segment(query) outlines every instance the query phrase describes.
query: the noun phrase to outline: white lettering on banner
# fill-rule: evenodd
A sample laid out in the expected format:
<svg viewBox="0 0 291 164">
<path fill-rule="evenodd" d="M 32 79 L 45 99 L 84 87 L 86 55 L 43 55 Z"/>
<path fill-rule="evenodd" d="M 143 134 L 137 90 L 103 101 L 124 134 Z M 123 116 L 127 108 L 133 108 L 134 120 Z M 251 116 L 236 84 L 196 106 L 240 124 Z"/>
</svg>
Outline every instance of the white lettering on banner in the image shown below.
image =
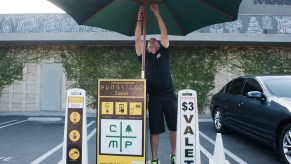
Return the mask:
<svg viewBox="0 0 291 164">
<path fill-rule="evenodd" d="M 177 163 L 186 164 L 200 164 L 200 150 L 198 122 L 198 118 L 197 101 L 196 92 L 192 90 L 181 90 L 183 91 L 179 91 L 178 103 L 178 107 L 177 138 L 176 144 L 177 150 L 176 155 L 177 159 Z"/>
<path fill-rule="evenodd" d="M 247 27 L 247 32 L 245 33 L 259 34 L 263 33 L 263 28 L 262 30 L 261 26 L 257 20 L 256 17 L 252 16 L 251 16 L 248 28 Z"/>
<path fill-rule="evenodd" d="M 240 32 L 243 28 L 243 23 L 241 19 L 240 18 L 239 16 L 238 19 L 235 21 L 231 22 L 227 22 L 225 23 L 225 27 L 228 31 L 228 33 L 240 33 Z"/>
<path fill-rule="evenodd" d="M 262 19 L 262 25 L 263 29 L 268 30 L 269 29 L 273 29 L 273 22 L 271 17 L 269 16 L 264 16 Z"/>
<path fill-rule="evenodd" d="M 210 28 L 210 33 L 224 33 L 224 31 L 223 24 L 214 24 L 216 25 L 211 25 Z"/>
<path fill-rule="evenodd" d="M 276 32 L 284 34 L 285 33 L 286 33 L 290 34 L 291 32 L 291 17 L 285 16 L 281 17 L 277 16 L 275 16 L 275 18 L 278 22 L 278 27 L 277 25 L 278 31 Z"/>
<path fill-rule="evenodd" d="M 291 5 L 291 0 L 254 0 L 254 4 L 262 4 L 277 5 Z"/>
</svg>

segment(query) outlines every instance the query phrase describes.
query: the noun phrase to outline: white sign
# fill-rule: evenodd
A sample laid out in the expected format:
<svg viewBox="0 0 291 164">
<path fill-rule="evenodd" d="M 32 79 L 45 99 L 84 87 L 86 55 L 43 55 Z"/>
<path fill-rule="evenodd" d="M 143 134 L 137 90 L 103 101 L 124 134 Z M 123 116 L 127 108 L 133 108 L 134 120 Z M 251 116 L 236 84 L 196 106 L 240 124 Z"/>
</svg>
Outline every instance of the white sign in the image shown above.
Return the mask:
<svg viewBox="0 0 291 164">
<path fill-rule="evenodd" d="M 199 132 L 198 119 L 197 96 L 196 91 L 190 90 L 181 90 L 178 94 L 178 110 L 177 129 L 176 152 L 176 163 L 183 164 L 199 164 L 201 163 L 200 158 L 200 153 Z"/>
<path fill-rule="evenodd" d="M 64 139 L 63 146 L 62 163 L 70 164 L 71 163 L 77 163 L 88 164 L 88 157 L 87 134 L 87 127 L 86 104 L 86 94 L 85 90 L 76 88 L 72 89 L 67 90 L 67 96 L 66 111 L 65 118 Z"/>
<path fill-rule="evenodd" d="M 101 132 L 102 130 L 101 139 L 101 154 L 116 154 L 121 155 L 119 154 L 126 155 L 142 155 L 142 130 L 142 120 L 133 120 L 111 119 L 101 119 Z"/>
</svg>

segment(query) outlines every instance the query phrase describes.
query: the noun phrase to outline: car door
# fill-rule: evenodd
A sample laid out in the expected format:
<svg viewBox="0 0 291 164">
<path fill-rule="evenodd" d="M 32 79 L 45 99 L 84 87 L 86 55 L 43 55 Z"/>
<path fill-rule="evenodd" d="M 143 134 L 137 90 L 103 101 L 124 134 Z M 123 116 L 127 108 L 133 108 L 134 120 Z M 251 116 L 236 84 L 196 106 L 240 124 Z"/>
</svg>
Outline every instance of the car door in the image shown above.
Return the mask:
<svg viewBox="0 0 291 164">
<path fill-rule="evenodd" d="M 224 115 L 224 120 L 225 122 L 228 126 L 237 127 L 238 125 L 237 117 L 240 116 L 236 113 L 238 106 L 239 98 L 241 95 L 242 91 L 242 87 L 244 83 L 244 78 L 240 78 L 233 80 L 230 85 L 228 90 L 226 90 L 224 95 L 221 99 L 221 104 Z"/>
<path fill-rule="evenodd" d="M 226 99 L 226 98 L 228 94 L 229 89 L 232 83 L 232 81 L 228 82 L 230 83 L 227 83 L 223 89 L 223 90 L 220 95 L 219 98 L 219 104 L 222 110 L 223 115 L 224 119 L 228 117 L 227 112 L 229 109 L 228 110 L 229 106 L 229 102 Z"/>
<path fill-rule="evenodd" d="M 239 117 L 239 121 L 244 125 L 242 127 L 244 131 L 257 138 L 263 140 L 265 140 L 267 136 L 273 135 L 271 133 L 271 128 L 268 122 L 272 119 L 272 113 L 270 109 L 268 108 L 270 107 L 268 102 L 264 100 L 255 98 L 251 98 L 247 97 L 247 93 L 251 91 L 258 91 L 264 94 L 263 91 L 262 87 L 259 82 L 255 79 L 252 78 L 248 78 L 244 86 L 243 93 L 240 100 L 239 101 L 238 107 L 238 112 L 241 117 Z"/>
</svg>

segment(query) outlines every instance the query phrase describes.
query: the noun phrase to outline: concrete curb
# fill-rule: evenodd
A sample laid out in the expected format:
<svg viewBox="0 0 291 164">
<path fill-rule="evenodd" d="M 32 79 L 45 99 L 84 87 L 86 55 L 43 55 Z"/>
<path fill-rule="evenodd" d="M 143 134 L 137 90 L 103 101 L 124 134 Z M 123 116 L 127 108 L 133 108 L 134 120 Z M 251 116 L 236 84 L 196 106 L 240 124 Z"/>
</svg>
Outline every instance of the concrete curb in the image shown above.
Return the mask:
<svg viewBox="0 0 291 164">
<path fill-rule="evenodd" d="M 37 117 L 65 117 L 65 112 L 63 111 L 52 112 L 48 111 L 37 111 L 33 112 L 0 112 L 0 116 L 20 116 Z M 87 117 L 96 117 L 96 113 L 91 113 L 87 112 Z"/>
<path fill-rule="evenodd" d="M 36 117 L 65 117 L 65 112 L 61 111 L 56 112 L 46 111 L 37 111 L 33 112 L 0 112 L 0 116 L 19 116 Z M 199 114 L 198 119 L 199 117 L 199 122 L 213 122 L 212 118 L 211 117 L 209 114 Z M 96 117 L 96 113 L 87 112 L 87 117 Z"/>
<path fill-rule="evenodd" d="M 63 121 L 63 118 L 61 117 L 30 117 L 26 120 L 31 121 L 46 122 L 54 122 Z"/>
</svg>

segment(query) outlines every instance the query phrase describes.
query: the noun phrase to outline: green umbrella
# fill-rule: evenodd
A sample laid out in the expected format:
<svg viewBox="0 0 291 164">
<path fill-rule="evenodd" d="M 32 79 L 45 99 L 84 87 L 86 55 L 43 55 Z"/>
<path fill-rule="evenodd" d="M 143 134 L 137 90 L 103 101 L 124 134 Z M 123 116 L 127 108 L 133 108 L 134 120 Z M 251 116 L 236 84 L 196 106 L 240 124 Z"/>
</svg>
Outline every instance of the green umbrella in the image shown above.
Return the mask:
<svg viewBox="0 0 291 164">
<path fill-rule="evenodd" d="M 129 36 L 134 36 L 135 27 L 137 22 L 137 13 L 141 5 L 148 6 L 144 8 L 144 18 L 143 27 L 144 41 L 146 34 L 159 34 L 160 32 L 155 17 L 152 12 L 146 12 L 150 10 L 150 4 L 154 2 L 159 3 L 160 13 L 167 27 L 168 35 L 178 35 L 183 36 L 203 27 L 214 24 L 232 21 L 236 20 L 240 4 L 242 0 L 48 0 L 62 9 L 68 14 L 74 18 L 78 24 L 82 25 L 93 26 L 117 32 Z M 142 67 L 142 71 L 144 71 L 144 61 Z M 144 58 L 145 51 L 143 54 L 143 62 Z M 144 51 L 145 49 L 145 41 L 144 43 Z"/>
</svg>

